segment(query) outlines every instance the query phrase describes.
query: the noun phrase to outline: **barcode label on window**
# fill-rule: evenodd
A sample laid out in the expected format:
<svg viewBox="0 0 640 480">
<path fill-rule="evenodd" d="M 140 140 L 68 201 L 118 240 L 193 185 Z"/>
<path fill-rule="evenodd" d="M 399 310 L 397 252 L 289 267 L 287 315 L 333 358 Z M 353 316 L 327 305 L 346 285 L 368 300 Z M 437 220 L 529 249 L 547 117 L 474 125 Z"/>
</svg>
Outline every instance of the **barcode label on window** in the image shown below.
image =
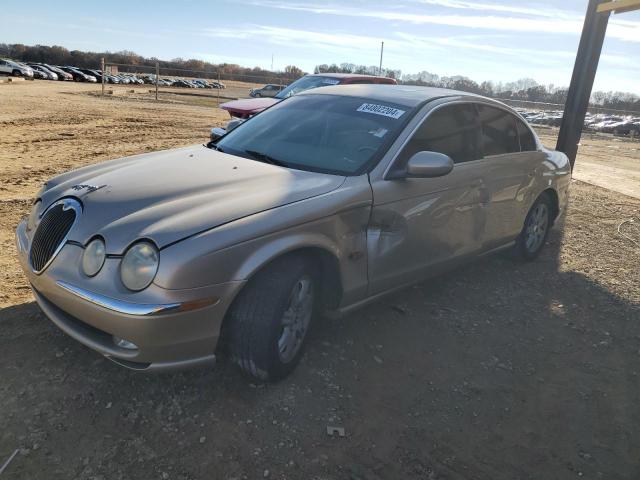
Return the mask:
<svg viewBox="0 0 640 480">
<path fill-rule="evenodd" d="M 362 112 L 380 115 L 397 119 L 401 117 L 406 111 L 382 105 L 365 103 L 360 106 L 357 110 L 358 112 Z"/>
</svg>

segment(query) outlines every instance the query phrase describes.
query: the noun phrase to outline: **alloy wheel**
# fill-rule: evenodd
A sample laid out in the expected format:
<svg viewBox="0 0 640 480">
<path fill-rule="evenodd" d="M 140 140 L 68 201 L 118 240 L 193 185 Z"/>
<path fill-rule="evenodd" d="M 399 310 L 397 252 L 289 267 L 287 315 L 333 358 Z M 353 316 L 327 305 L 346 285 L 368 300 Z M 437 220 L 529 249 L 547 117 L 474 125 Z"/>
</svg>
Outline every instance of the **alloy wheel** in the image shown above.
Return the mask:
<svg viewBox="0 0 640 480">
<path fill-rule="evenodd" d="M 313 282 L 310 276 L 304 275 L 294 285 L 290 294 L 287 308 L 284 313 L 282 319 L 280 336 L 278 340 L 278 351 L 279 357 L 282 363 L 287 363 L 294 359 L 302 345 L 312 317 L 313 311 L 314 293 Z"/>
<path fill-rule="evenodd" d="M 533 253 L 537 251 L 542 245 L 545 239 L 549 224 L 549 211 L 547 205 L 542 202 L 536 205 L 530 216 L 525 229 L 525 246 L 528 252 Z"/>
</svg>

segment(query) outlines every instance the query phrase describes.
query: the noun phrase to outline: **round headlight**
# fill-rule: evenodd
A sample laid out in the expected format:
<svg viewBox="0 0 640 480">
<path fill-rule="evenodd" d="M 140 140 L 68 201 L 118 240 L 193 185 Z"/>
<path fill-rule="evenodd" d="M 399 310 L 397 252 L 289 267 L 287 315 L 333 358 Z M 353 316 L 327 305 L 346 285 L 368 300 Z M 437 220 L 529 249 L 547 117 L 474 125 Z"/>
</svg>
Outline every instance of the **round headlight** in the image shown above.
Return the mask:
<svg viewBox="0 0 640 480">
<path fill-rule="evenodd" d="M 38 220 L 39 209 L 41 205 L 41 201 L 39 200 L 34 203 L 34 204 L 29 215 L 27 222 L 27 230 L 30 231 L 34 230 L 37 226 Z"/>
<path fill-rule="evenodd" d="M 106 251 L 104 241 L 99 238 L 95 238 L 89 243 L 85 249 L 82 260 L 82 269 L 87 276 L 92 277 L 98 273 L 104 264 L 106 256 Z"/>
<path fill-rule="evenodd" d="M 129 289 L 135 291 L 143 290 L 152 282 L 156 274 L 159 263 L 159 253 L 157 249 L 153 244 L 144 241 L 135 244 L 130 247 L 125 254 L 122 260 L 121 267 L 121 279 L 124 285 Z"/>
</svg>

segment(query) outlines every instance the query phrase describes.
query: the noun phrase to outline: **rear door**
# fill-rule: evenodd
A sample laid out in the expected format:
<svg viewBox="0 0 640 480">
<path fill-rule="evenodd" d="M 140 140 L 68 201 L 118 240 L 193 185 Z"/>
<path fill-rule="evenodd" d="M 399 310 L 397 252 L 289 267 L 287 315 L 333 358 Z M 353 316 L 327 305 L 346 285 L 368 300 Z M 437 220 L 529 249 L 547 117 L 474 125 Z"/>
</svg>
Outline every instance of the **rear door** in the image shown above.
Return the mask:
<svg viewBox="0 0 640 480">
<path fill-rule="evenodd" d="M 421 151 L 435 151 L 449 155 L 455 162 L 454 171 L 440 178 L 421 178 L 387 179 L 374 169 L 371 176 L 374 203 L 367 235 L 368 245 L 370 295 L 416 280 L 444 268 L 453 261 L 477 252 L 482 248 L 486 218 L 485 207 L 488 198 L 484 184 L 484 169 L 480 145 L 480 129 L 475 105 L 469 103 L 443 103 L 426 114 L 426 118 L 415 130 L 390 164 L 391 168 L 401 166 L 415 153 Z"/>
<path fill-rule="evenodd" d="M 482 131 L 482 146 L 486 169 L 485 179 L 490 198 L 487 215 L 485 249 L 490 249 L 501 245 L 514 239 L 521 231 L 525 216 L 530 204 L 536 177 L 539 172 L 539 167 L 544 155 L 539 149 L 530 130 L 520 119 L 510 112 L 497 106 L 477 104 Z"/>
</svg>

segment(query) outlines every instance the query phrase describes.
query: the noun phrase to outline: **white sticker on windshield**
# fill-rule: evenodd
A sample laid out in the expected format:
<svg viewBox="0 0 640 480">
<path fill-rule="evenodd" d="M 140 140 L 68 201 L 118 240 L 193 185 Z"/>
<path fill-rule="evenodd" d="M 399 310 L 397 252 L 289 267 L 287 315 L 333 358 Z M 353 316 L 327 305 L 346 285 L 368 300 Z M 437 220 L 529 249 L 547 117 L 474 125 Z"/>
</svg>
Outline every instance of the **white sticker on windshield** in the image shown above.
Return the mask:
<svg viewBox="0 0 640 480">
<path fill-rule="evenodd" d="M 336 79 L 331 79 L 327 78 L 322 80 L 322 83 L 327 84 L 334 85 L 338 84 L 340 80 Z"/>
<path fill-rule="evenodd" d="M 380 129 L 369 131 L 368 133 L 379 138 L 383 138 L 386 134 L 388 131 L 389 130 L 382 128 L 378 128 Z"/>
<path fill-rule="evenodd" d="M 363 112 L 375 114 L 393 118 L 396 119 L 400 118 L 405 112 L 404 110 L 400 110 L 395 108 L 382 105 L 365 103 L 360 106 L 357 110 L 359 112 Z"/>
</svg>

